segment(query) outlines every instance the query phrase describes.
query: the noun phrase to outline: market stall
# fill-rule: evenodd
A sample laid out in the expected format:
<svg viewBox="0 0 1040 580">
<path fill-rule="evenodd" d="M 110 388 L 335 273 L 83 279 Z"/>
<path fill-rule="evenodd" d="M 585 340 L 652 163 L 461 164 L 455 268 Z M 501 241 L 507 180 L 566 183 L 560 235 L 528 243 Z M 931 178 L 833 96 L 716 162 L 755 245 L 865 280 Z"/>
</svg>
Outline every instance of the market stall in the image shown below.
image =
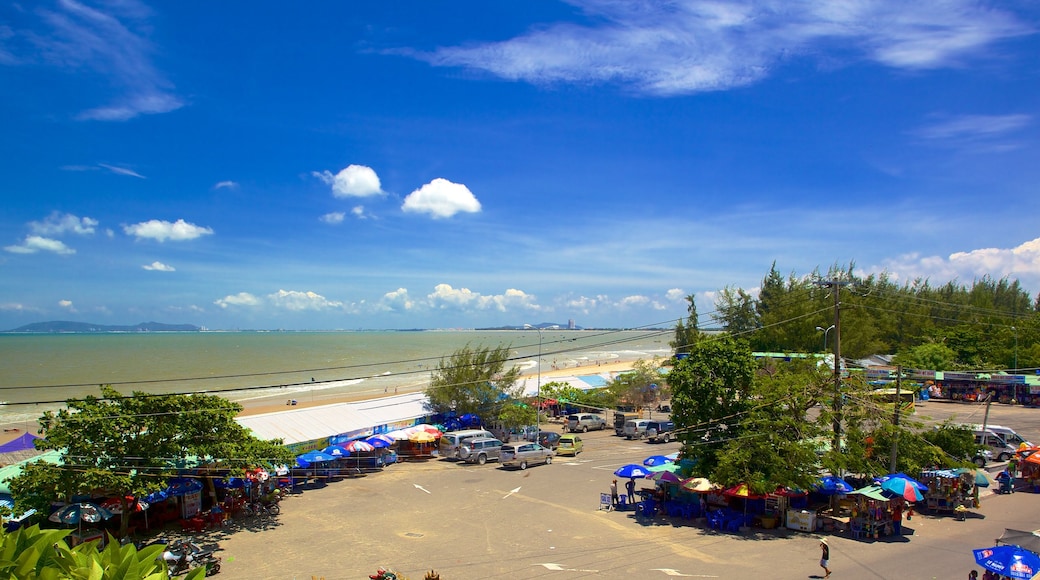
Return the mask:
<svg viewBox="0 0 1040 580">
<path fill-rule="evenodd" d="M 920 481 L 928 487 L 927 491 L 923 493 L 926 508 L 930 511 L 944 513 L 952 513 L 959 508 L 966 509 L 974 509 L 979 507 L 979 486 L 984 482 L 984 486 L 989 486 L 988 479 L 983 475 L 967 469 L 945 469 L 941 470 L 923 470 L 920 475 Z"/>
<path fill-rule="evenodd" d="M 894 531 L 894 523 L 898 517 L 901 522 L 902 516 L 902 507 L 904 500 L 900 497 L 892 498 L 892 493 L 885 490 L 879 485 L 872 485 L 850 492 L 847 497 L 855 501 L 850 510 L 849 530 L 854 538 L 876 538 L 892 535 Z"/>
</svg>

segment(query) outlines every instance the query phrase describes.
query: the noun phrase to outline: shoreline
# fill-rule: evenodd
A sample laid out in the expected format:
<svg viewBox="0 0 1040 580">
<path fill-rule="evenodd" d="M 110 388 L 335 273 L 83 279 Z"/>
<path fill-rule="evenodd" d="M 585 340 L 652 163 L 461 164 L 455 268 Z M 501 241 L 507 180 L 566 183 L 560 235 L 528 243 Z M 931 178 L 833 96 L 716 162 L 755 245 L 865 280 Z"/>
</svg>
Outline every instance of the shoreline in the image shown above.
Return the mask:
<svg viewBox="0 0 1040 580">
<path fill-rule="evenodd" d="M 429 376 L 422 380 L 411 381 L 406 384 L 395 387 L 393 391 L 385 390 L 381 393 L 378 388 L 353 392 L 331 393 L 297 399 L 296 406 L 286 406 L 285 399 L 278 395 L 239 402 L 243 409 L 237 416 L 249 416 L 273 413 L 292 409 L 311 408 L 350 402 L 355 402 L 423 391 L 429 383 Z M 597 362 L 593 365 L 561 368 L 541 371 L 541 376 L 544 383 L 558 377 L 616 373 L 631 370 L 634 362 L 639 359 L 626 360 L 616 359 L 610 362 Z M 2 424 L 3 431 L 0 435 L 0 444 L 6 443 L 20 436 L 26 432 L 39 435 L 38 423 L 34 419 L 31 428 L 22 423 L 14 423 Z M 527 368 L 519 374 L 524 380 L 536 376 L 536 372 L 531 372 L 532 368 Z"/>
</svg>

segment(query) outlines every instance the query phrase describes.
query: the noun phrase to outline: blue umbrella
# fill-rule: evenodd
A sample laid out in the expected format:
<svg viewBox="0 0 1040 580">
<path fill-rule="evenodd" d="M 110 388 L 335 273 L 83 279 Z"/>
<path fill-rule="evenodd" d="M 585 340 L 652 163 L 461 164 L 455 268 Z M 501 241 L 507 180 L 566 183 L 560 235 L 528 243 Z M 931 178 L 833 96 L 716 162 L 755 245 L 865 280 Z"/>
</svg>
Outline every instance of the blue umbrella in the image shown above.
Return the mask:
<svg viewBox="0 0 1040 580">
<path fill-rule="evenodd" d="M 384 435 L 374 435 L 365 439 L 365 441 L 371 445 L 376 448 L 386 448 L 392 446 L 395 440 Z"/>
<path fill-rule="evenodd" d="M 182 496 L 202 489 L 202 483 L 198 480 L 190 478 L 173 478 L 168 481 L 167 493 L 171 496 Z"/>
<path fill-rule="evenodd" d="M 927 486 L 919 481 L 901 472 L 899 473 L 889 474 L 879 478 L 875 478 L 875 482 L 881 484 L 892 479 L 903 479 L 909 482 L 919 491 L 924 492 L 928 490 Z"/>
<path fill-rule="evenodd" d="M 326 447 L 322 452 L 331 456 L 336 457 L 346 457 L 350 455 L 350 451 L 349 451 L 344 447 L 340 445 L 331 445 Z"/>
<path fill-rule="evenodd" d="M 319 451 L 310 451 L 297 456 L 296 461 L 301 467 L 306 468 L 310 466 L 311 464 L 321 462 L 332 461 L 336 459 L 336 457 L 330 455 Z"/>
<path fill-rule="evenodd" d="M 643 465 L 649 467 L 659 466 L 667 463 L 671 463 L 674 461 L 665 456 L 659 455 L 655 455 L 647 458 L 643 461 Z"/>
<path fill-rule="evenodd" d="M 643 478 L 652 473 L 643 466 L 635 464 L 628 464 L 623 466 L 614 472 L 615 476 L 626 478 Z"/>
<path fill-rule="evenodd" d="M 836 476 L 831 475 L 822 477 L 816 487 L 816 491 L 824 495 L 847 494 L 854 490 L 853 486 L 841 478 Z"/>
<path fill-rule="evenodd" d="M 1040 556 L 1033 552 L 1014 545 L 1001 545 L 993 547 L 973 550 L 973 554 L 977 563 L 987 569 L 1013 579 L 1031 579 L 1040 569 Z"/>
<path fill-rule="evenodd" d="M 907 479 L 896 477 L 884 480 L 880 484 L 881 489 L 887 491 L 912 502 L 922 501 L 924 498 L 920 490 L 914 486 L 912 482 Z"/>
<path fill-rule="evenodd" d="M 85 521 L 89 523 L 96 523 L 112 517 L 113 513 L 109 510 L 95 504 L 86 502 L 69 504 L 61 507 L 52 513 L 47 519 L 53 522 L 68 524 L 80 524 Z"/>
</svg>

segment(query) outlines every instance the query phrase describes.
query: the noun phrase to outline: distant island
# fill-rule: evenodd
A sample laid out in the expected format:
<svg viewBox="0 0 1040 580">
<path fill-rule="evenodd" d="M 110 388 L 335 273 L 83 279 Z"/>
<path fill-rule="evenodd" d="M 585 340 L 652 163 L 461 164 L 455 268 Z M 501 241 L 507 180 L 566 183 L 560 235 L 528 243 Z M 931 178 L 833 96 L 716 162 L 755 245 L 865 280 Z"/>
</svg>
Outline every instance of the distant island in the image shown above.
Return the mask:
<svg viewBox="0 0 1040 580">
<path fill-rule="evenodd" d="M 9 333 L 136 333 L 159 332 L 200 332 L 202 328 L 194 325 L 186 324 L 168 324 L 153 322 L 143 322 L 132 326 L 120 325 L 105 325 L 68 321 L 50 321 L 30 324 L 2 332 Z"/>
</svg>

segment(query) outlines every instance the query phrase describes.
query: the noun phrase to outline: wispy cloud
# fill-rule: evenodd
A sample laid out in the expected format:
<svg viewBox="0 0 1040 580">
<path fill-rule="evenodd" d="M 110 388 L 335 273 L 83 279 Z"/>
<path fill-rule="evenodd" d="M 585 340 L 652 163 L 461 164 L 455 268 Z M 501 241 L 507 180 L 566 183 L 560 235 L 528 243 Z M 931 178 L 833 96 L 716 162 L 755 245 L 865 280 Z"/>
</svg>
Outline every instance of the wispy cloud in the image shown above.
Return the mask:
<svg viewBox="0 0 1040 580">
<path fill-rule="evenodd" d="M 342 223 L 345 218 L 345 212 L 331 212 L 323 215 L 319 218 L 322 222 L 333 225 Z"/>
<path fill-rule="evenodd" d="M 1032 32 L 1009 12 L 971 0 L 919 3 L 890 0 L 870 0 L 772 3 L 750 0 L 693 1 L 660 3 L 610 0 L 570 0 L 587 17 L 588 25 L 557 22 L 505 41 L 441 48 L 429 53 L 409 53 L 436 66 L 464 67 L 489 72 L 503 78 L 541 84 L 618 82 L 650 94 L 669 95 L 728 89 L 753 83 L 769 75 L 778 64 L 793 57 L 811 57 L 814 53 L 839 42 L 847 61 L 866 60 L 901 69 L 941 68 L 958 63 L 959 59 L 975 56 L 999 40 Z"/>
<path fill-rule="evenodd" d="M 1014 132 L 1027 126 L 1032 122 L 1032 116 L 1024 114 L 1010 114 L 1008 115 L 966 115 L 946 117 L 920 127 L 912 133 L 919 137 L 931 140 L 959 140 L 985 138 L 1004 135 Z"/>
<path fill-rule="evenodd" d="M 109 164 L 99 163 L 98 166 L 108 170 L 113 173 L 118 175 L 129 176 L 138 178 L 142 179 L 146 179 L 144 176 L 128 168 L 110 165 Z"/>
<path fill-rule="evenodd" d="M 32 254 L 43 251 L 50 252 L 61 255 L 68 255 L 75 254 L 75 250 L 69 247 L 59 240 L 35 235 L 30 235 L 25 238 L 21 244 L 6 246 L 5 251 L 18 254 Z"/>
<path fill-rule="evenodd" d="M 124 232 L 140 239 L 154 239 L 160 242 L 168 240 L 175 241 L 182 241 L 191 240 L 214 233 L 211 228 L 195 225 L 180 219 L 175 222 L 171 222 L 160 220 L 152 220 L 131 225 L 124 226 Z"/>
<path fill-rule="evenodd" d="M 70 233 L 80 235 L 90 235 L 94 233 L 99 221 L 88 217 L 80 217 L 70 214 L 58 212 L 52 212 L 45 220 L 29 222 L 28 226 L 33 233 L 52 236 Z"/>
<path fill-rule="evenodd" d="M 165 113 L 183 107 L 183 102 L 173 91 L 172 83 L 153 64 L 151 55 L 154 49 L 149 40 L 151 13 L 146 6 L 135 0 L 90 3 L 73 0 L 59 0 L 34 10 L 38 20 L 35 28 L 19 29 L 7 28 L 3 35 L 11 39 L 7 50 L 0 44 L 0 63 L 21 65 L 46 64 L 73 73 L 88 69 L 107 79 L 120 92 L 111 103 L 81 112 L 77 117 L 86 120 L 118 121 L 127 120 L 143 114 Z"/>
<path fill-rule="evenodd" d="M 236 189 L 240 186 L 237 182 L 229 180 L 224 180 L 226 181 L 221 181 L 214 185 L 214 189 Z"/>
<path fill-rule="evenodd" d="M 998 279 L 1005 277 L 1016 278 L 1028 286 L 1035 286 L 1040 280 L 1040 237 L 1025 242 L 1013 248 L 982 248 L 953 253 L 946 257 L 938 256 L 925 256 L 918 254 L 908 254 L 888 260 L 867 270 L 871 272 L 888 271 L 897 279 L 908 280 L 923 278 L 941 282 L 956 280 L 963 282 L 985 276 Z"/>
<path fill-rule="evenodd" d="M 158 261 L 156 261 L 150 264 L 143 265 L 142 268 L 146 270 L 151 271 L 171 272 L 175 271 L 175 268 L 171 266 Z"/>
</svg>

